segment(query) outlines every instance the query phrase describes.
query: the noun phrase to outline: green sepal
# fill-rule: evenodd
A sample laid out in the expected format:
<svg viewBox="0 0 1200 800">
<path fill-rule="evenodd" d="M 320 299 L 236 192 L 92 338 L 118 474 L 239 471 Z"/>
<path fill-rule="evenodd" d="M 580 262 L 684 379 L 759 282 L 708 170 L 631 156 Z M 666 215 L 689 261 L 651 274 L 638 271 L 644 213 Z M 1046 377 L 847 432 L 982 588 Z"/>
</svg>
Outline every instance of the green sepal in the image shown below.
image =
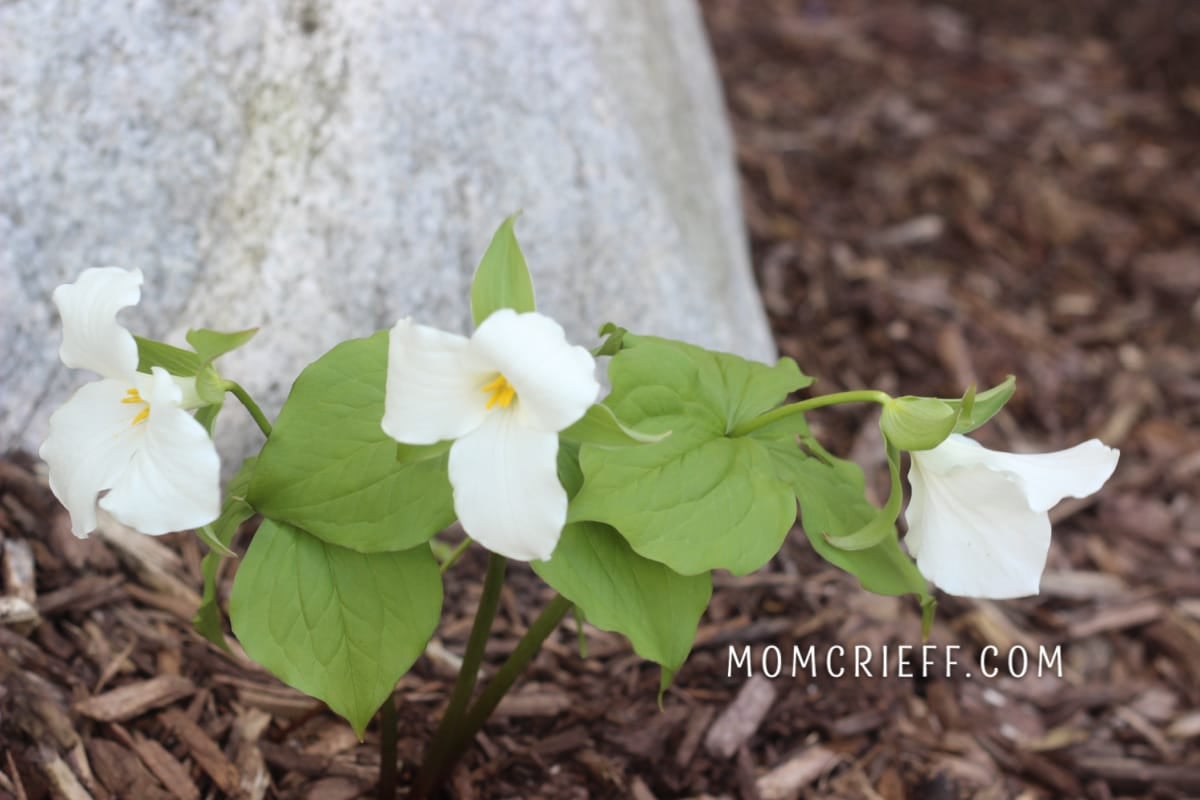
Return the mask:
<svg viewBox="0 0 1200 800">
<path fill-rule="evenodd" d="M 285 683 L 326 703 L 333 711 L 347 719 L 360 739 L 373 715 L 424 650 L 439 621 L 443 592 L 438 566 L 427 543 L 405 551 L 364 554 L 333 545 L 288 525 L 265 519 L 256 534 L 237 571 L 229 604 L 232 627 L 247 654 Z"/>
<path fill-rule="evenodd" d="M 227 385 L 225 381 L 221 378 L 211 364 L 205 364 L 195 378 L 195 385 L 196 393 L 203 402 L 210 406 L 222 404 Z"/>
<path fill-rule="evenodd" d="M 624 349 L 624 337 L 628 332 L 628 330 L 609 321 L 600 328 L 598 334 L 603 337 L 607 337 L 601 344 L 594 348 L 592 352 L 595 357 L 612 356 Z"/>
<path fill-rule="evenodd" d="M 865 497 L 865 480 L 861 469 L 856 464 L 836 457 L 821 449 L 816 449 L 816 457 L 803 459 L 792 472 L 804 532 L 815 550 L 828 562 L 855 576 L 866 590 L 885 595 L 916 594 L 922 605 L 923 613 L 931 621 L 935 602 L 926 581 L 894 535 L 887 536 L 871 547 L 859 550 L 846 550 L 833 546 L 828 539 L 855 532 L 870 523 L 880 513 Z"/>
<path fill-rule="evenodd" d="M 886 440 L 902 451 L 918 451 L 931 449 L 940 444 L 953 432 L 959 417 L 960 409 L 943 400 L 925 397 L 904 396 L 890 399 L 883 405 L 880 426 Z"/>
<path fill-rule="evenodd" d="M 210 404 L 203 406 L 196 410 L 194 417 L 202 426 L 211 438 L 214 434 L 215 424 L 217 418 L 223 406 L 223 399 L 219 402 Z"/>
<path fill-rule="evenodd" d="M 903 494 L 900 472 L 899 451 L 895 445 L 889 441 L 885 445 L 890 477 L 890 492 L 885 506 L 877 511 L 870 521 L 856 531 L 844 535 L 826 534 L 827 541 L 842 550 L 864 550 L 876 546 L 885 538 L 895 535 L 895 524 L 901 509 Z"/>
<path fill-rule="evenodd" d="M 192 621 L 194 628 L 208 640 L 224 650 L 229 650 L 223 631 L 223 621 L 216 594 L 216 577 L 222 557 L 235 555 L 231 549 L 233 539 L 242 523 L 254 514 L 254 510 L 245 499 L 257 458 L 252 457 L 245 460 L 226 488 L 226 494 L 222 509 L 217 519 L 197 530 L 197 535 L 211 548 L 202 561 L 203 593 L 201 603 Z"/>
<path fill-rule="evenodd" d="M 973 386 L 968 389 L 963 399 L 943 401 L 958 412 L 958 420 L 953 429 L 954 433 L 965 434 L 979 428 L 999 412 L 1012 396 L 1015 391 L 1016 377 L 1010 374 L 1003 382 L 982 393 L 975 393 Z"/>
<path fill-rule="evenodd" d="M 139 361 L 137 368 L 139 372 L 148 373 L 155 367 L 162 367 L 170 374 L 182 377 L 194 377 L 201 370 L 202 362 L 196 353 L 154 340 L 134 336 L 138 351 Z"/>
<path fill-rule="evenodd" d="M 505 220 L 497 230 L 475 273 L 471 288 L 471 309 L 476 327 L 497 309 L 510 308 L 520 313 L 535 311 L 535 300 L 532 282 L 526 262 L 514 232 L 514 225 L 519 212 Z"/>
<path fill-rule="evenodd" d="M 241 347 L 251 340 L 258 331 L 258 327 L 234 332 L 221 332 L 208 329 L 192 329 L 187 332 L 186 339 L 195 351 L 202 364 L 208 364 L 213 362 L 216 358 Z"/>
<path fill-rule="evenodd" d="M 447 453 L 453 444 L 453 440 L 444 440 L 428 445 L 413 445 L 402 443 L 397 443 L 396 450 L 396 462 L 403 464 L 416 463 L 439 457 Z"/>
<path fill-rule="evenodd" d="M 565 440 L 604 448 L 611 448 L 653 443 L 661 441 L 670 435 L 670 431 L 653 434 L 639 432 L 622 423 L 608 406 L 601 404 L 593 404 L 579 420 L 561 432 L 560 436 Z"/>
</svg>

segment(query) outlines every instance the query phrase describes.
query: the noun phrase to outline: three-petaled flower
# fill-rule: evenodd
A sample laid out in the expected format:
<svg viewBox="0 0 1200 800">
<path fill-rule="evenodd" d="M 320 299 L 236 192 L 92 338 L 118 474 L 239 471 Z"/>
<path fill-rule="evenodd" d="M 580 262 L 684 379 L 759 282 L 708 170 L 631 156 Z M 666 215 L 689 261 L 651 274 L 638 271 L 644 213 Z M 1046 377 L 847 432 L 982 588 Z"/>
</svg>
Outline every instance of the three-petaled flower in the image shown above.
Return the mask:
<svg viewBox="0 0 1200 800">
<path fill-rule="evenodd" d="M 220 512 L 219 458 L 209 435 L 185 408 L 196 405 L 194 380 L 176 379 L 157 366 L 150 374 L 137 372 L 138 352 L 134 337 L 116 321 L 117 312 L 140 301 L 141 270 L 86 269 L 74 283 L 59 286 L 52 295 L 64 324 L 60 358 L 67 367 L 93 370 L 103 378 L 80 387 L 49 419 L 49 435 L 38 453 L 49 465 L 49 486 L 69 512 L 74 535 L 84 538 L 97 527 L 96 503 L 122 523 L 142 532 L 155 535 L 197 527 L 215 519 Z"/>
<path fill-rule="evenodd" d="M 1018 454 L 992 451 L 956 433 L 931 450 L 913 452 L 909 480 L 913 492 L 906 516 L 910 527 L 905 542 L 921 573 L 949 594 L 1000 599 L 1037 594 L 1049 547 L 1051 528 L 1047 511 L 1065 497 L 1083 497 L 1098 491 L 1115 469 L 1120 452 L 1093 439 L 1063 451 L 1044 454 Z"/>
<path fill-rule="evenodd" d="M 595 377 L 595 360 L 585 348 L 570 345 L 560 324 L 541 314 L 501 309 L 488 316 L 470 338 L 419 325 L 406 318 L 396 324 L 390 334 L 383 431 L 405 445 L 427 445 L 454 439 L 449 452 L 449 479 L 453 489 L 455 511 L 467 534 L 491 551 L 520 561 L 550 559 L 565 523 L 568 498 L 557 476 L 558 433 L 582 417 L 598 396 L 600 387 Z"/>
</svg>

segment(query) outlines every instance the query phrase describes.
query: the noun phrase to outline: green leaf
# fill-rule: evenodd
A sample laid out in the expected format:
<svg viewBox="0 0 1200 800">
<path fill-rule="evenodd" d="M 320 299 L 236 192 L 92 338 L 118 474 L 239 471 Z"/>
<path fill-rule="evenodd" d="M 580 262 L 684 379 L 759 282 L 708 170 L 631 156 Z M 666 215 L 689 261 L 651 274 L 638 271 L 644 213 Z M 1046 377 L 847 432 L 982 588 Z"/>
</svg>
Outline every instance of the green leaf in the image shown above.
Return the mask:
<svg viewBox="0 0 1200 800">
<path fill-rule="evenodd" d="M 859 530 L 876 518 L 878 511 L 866 498 L 864 477 L 861 469 L 851 462 L 822 453 L 820 458 L 807 458 L 797 463 L 793 474 L 793 482 L 800 505 L 803 529 L 814 548 L 825 560 L 857 577 L 864 588 L 875 593 L 887 595 L 916 594 L 924 605 L 932 602 L 927 583 L 912 561 L 902 550 L 896 536 L 887 536 L 869 549 L 845 550 L 834 546 L 827 539 Z"/>
<path fill-rule="evenodd" d="M 788 480 L 777 475 L 776 459 L 803 458 L 793 443 L 789 451 L 772 452 L 776 440 L 758 433 L 736 438 L 728 433 L 737 425 L 779 404 L 790 392 L 811 382 L 790 359 L 782 359 L 772 367 L 673 341 L 626 334 L 623 349 L 613 357 L 608 371 L 614 389 L 606 401 L 617 417 L 647 433 L 673 432 L 661 442 L 611 450 L 584 444 L 579 455 L 585 482 L 569 511 L 569 521 L 599 521 L 615 527 L 641 556 L 662 563 L 682 575 L 694 575 L 720 567 L 741 575 L 759 568 L 774 555 L 794 520 L 797 506 Z"/>
<path fill-rule="evenodd" d="M 943 442 L 953 431 L 959 416 L 959 409 L 940 399 L 911 396 L 905 396 L 891 399 L 883 405 L 880 425 L 886 440 L 902 451 L 916 451 L 932 449 Z"/>
<path fill-rule="evenodd" d="M 447 454 L 412 463 L 398 463 L 396 443 L 382 431 L 387 363 L 388 333 L 384 330 L 370 337 L 343 342 L 308 367 L 299 375 L 262 451 L 252 480 L 249 498 L 252 505 L 266 517 L 291 524 L 332 544 L 363 552 L 406 550 L 426 541 L 454 520 L 451 488 L 447 476 Z"/>
<path fill-rule="evenodd" d="M 960 414 L 953 432 L 963 434 L 968 433 L 982 426 L 1004 407 L 1015 391 L 1016 376 L 1009 375 L 1002 383 L 984 392 L 973 394 L 973 401 L 968 403 L 965 398 L 960 400 L 945 400 L 944 402 Z M 969 388 L 968 395 L 973 392 Z"/>
<path fill-rule="evenodd" d="M 669 436 L 670 432 L 654 434 L 641 433 L 628 427 L 618 420 L 610 408 L 602 404 L 594 404 L 587 411 L 583 417 L 560 433 L 561 438 L 574 442 L 607 448 L 619 447 L 658 442 Z"/>
<path fill-rule="evenodd" d="M 424 461 L 442 456 L 448 452 L 454 440 L 444 440 L 428 445 L 414 445 L 396 442 L 396 461 L 402 463 L 412 463 Z"/>
<path fill-rule="evenodd" d="M 830 543 L 842 550 L 863 550 L 871 548 L 887 537 L 894 537 L 896 521 L 900 513 L 903 499 L 900 471 L 900 452 L 893 443 L 885 442 L 886 453 L 890 476 L 890 488 L 889 497 L 884 507 L 876 511 L 873 518 L 856 531 L 843 534 L 830 533 L 825 536 Z"/>
<path fill-rule="evenodd" d="M 235 332 L 222 332 L 206 329 L 191 329 L 186 335 L 186 339 L 193 348 L 202 363 L 207 364 L 219 357 L 246 344 L 258 331 L 257 327 Z"/>
<path fill-rule="evenodd" d="M 148 373 L 155 367 L 161 367 L 174 376 L 194 377 L 201 369 L 203 363 L 195 353 L 160 342 L 135 336 L 139 356 L 138 371 Z"/>
<path fill-rule="evenodd" d="M 551 560 L 531 563 L 532 568 L 543 580 L 582 610 L 587 620 L 600 629 L 620 633 L 628 638 L 637 654 L 662 666 L 667 679 L 680 668 L 690 651 L 700 617 L 707 606 L 711 595 L 711 579 L 708 573 L 689 576 L 680 575 L 661 564 L 638 555 L 616 531 L 605 525 L 594 523 L 567 524 Z"/>
<path fill-rule="evenodd" d="M 427 544 L 405 551 L 366 555 L 329 544 L 292 527 L 266 519 L 257 532 L 236 574 L 230 604 L 232 628 L 248 655 L 286 683 L 322 701 L 350 722 L 360 739 L 369 720 L 424 649 L 440 618 L 442 589 L 438 567 Z"/>
<path fill-rule="evenodd" d="M 477 326 L 497 309 L 510 308 L 518 312 L 535 311 L 534 290 L 527 266 L 514 232 L 514 225 L 518 214 L 514 214 L 504 221 L 496 232 L 476 271 L 471 288 L 471 304 L 473 319 Z"/>
<path fill-rule="evenodd" d="M 197 530 L 200 538 L 208 544 L 210 549 L 202 561 L 203 593 L 201 603 L 192 621 L 195 628 L 199 633 L 222 649 L 229 650 L 224 634 L 222 618 L 216 595 L 216 578 L 222 557 L 234 555 L 230 547 L 240 525 L 254 513 L 254 509 L 246 502 L 246 495 L 257 458 L 249 458 L 244 461 L 238 472 L 229 483 L 220 515 L 215 521 Z"/>
</svg>

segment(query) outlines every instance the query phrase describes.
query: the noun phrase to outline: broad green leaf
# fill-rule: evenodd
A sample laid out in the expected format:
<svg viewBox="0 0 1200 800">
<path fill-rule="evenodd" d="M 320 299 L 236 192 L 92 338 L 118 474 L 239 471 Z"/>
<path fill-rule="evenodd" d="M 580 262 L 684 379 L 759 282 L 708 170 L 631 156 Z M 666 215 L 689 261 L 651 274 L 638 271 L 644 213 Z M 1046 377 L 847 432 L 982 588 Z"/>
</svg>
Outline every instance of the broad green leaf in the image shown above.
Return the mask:
<svg viewBox="0 0 1200 800">
<path fill-rule="evenodd" d="M 583 483 L 583 475 L 579 463 L 579 445 L 565 441 L 560 443 L 557 455 L 557 472 L 559 480 L 567 493 L 569 499 L 573 499 L 578 493 Z"/>
<path fill-rule="evenodd" d="M 620 419 L 644 432 L 672 434 L 660 442 L 619 449 L 606 449 L 584 444 L 579 455 L 585 483 L 570 507 L 568 521 L 600 521 L 616 528 L 642 557 L 663 563 L 679 574 L 694 575 L 720 567 L 741 575 L 759 568 L 775 554 L 796 516 L 795 498 L 787 478 L 778 477 L 771 439 L 757 434 L 736 438 L 728 434 L 737 425 L 779 404 L 790 392 L 811 382 L 790 359 L 782 359 L 772 367 L 673 341 L 626 334 L 623 349 L 613 356 L 608 372 L 614 389 L 605 402 Z M 803 456 L 793 447 L 797 460 Z"/>
<path fill-rule="evenodd" d="M 186 335 L 186 339 L 193 348 L 202 363 L 210 363 L 219 357 L 246 344 L 258 332 L 257 328 L 233 332 L 222 332 L 206 329 L 191 329 Z"/>
<path fill-rule="evenodd" d="M 959 410 L 945 401 L 934 398 L 906 396 L 892 399 L 883 405 L 880 425 L 885 439 L 899 449 L 905 451 L 918 451 L 932 449 L 941 443 L 952 433 L 958 420 Z"/>
<path fill-rule="evenodd" d="M 982 426 L 1004 407 L 1015 391 L 1015 376 L 1010 375 L 1000 384 L 982 393 L 973 393 L 973 402 L 965 403 L 963 399 L 942 401 L 960 413 L 953 432 L 963 434 L 968 433 Z"/>
<path fill-rule="evenodd" d="M 350 722 L 360 739 L 372 716 L 423 651 L 438 622 L 443 601 L 439 569 L 427 544 L 399 552 L 364 554 L 331 545 L 290 526 L 266 519 L 255 535 L 235 577 L 230 603 L 231 626 L 248 655 L 287 684 L 323 701 Z"/>
<path fill-rule="evenodd" d="M 414 445 L 403 443 L 396 443 L 396 461 L 402 463 L 412 463 L 424 461 L 445 455 L 453 444 L 453 440 L 444 440 L 428 445 Z"/>
<path fill-rule="evenodd" d="M 387 362 L 388 332 L 383 330 L 370 337 L 343 342 L 308 367 L 299 375 L 262 451 L 251 483 L 250 502 L 265 517 L 288 523 L 333 544 L 363 552 L 406 550 L 426 541 L 454 520 L 451 489 L 447 475 L 447 454 L 414 463 L 398 463 L 396 443 L 381 430 Z"/>
<path fill-rule="evenodd" d="M 902 550 L 896 536 L 888 536 L 871 548 L 859 550 L 843 550 L 829 543 L 828 538 L 848 534 L 861 529 L 876 517 L 878 511 L 866 498 L 862 469 L 850 462 L 823 453 L 821 458 L 807 458 L 798 463 L 793 473 L 793 482 L 800 505 L 803 529 L 814 548 L 827 561 L 857 577 L 865 589 L 883 595 L 917 594 L 924 603 L 932 601 L 927 583 L 912 561 Z"/>
<path fill-rule="evenodd" d="M 674 572 L 662 564 L 639 556 L 617 532 L 606 525 L 594 523 L 578 523 L 565 526 L 554 554 L 549 561 L 531 563 L 532 568 L 548 584 L 581 609 L 587 620 L 600 629 L 620 633 L 628 638 L 637 654 L 662 666 L 667 686 L 690 652 L 700 617 L 707 606 L 711 595 L 711 579 L 708 573 L 686 576 Z"/>
<path fill-rule="evenodd" d="M 471 288 L 471 308 L 474 321 L 477 326 L 492 313 L 500 308 L 511 308 L 518 312 L 535 311 L 534 290 L 527 266 L 514 232 L 514 225 L 518 215 L 514 214 L 504 221 L 496 232 L 476 271 Z"/>
<path fill-rule="evenodd" d="M 608 406 L 601 404 L 594 404 L 587 411 L 582 418 L 561 432 L 560 436 L 566 440 L 605 448 L 622 447 L 657 442 L 669 436 L 669 432 L 653 434 L 641 433 L 625 425 L 616 417 Z"/>
<path fill-rule="evenodd" d="M 203 363 L 195 353 L 157 341 L 135 336 L 139 356 L 138 371 L 149 373 L 153 367 L 161 367 L 174 376 L 194 377 L 200 370 Z"/>
<path fill-rule="evenodd" d="M 256 458 L 245 459 L 238 472 L 229 483 L 220 515 L 215 521 L 197 530 L 200 538 L 208 544 L 210 549 L 202 561 L 203 593 L 201 603 L 192 621 L 196 631 L 225 651 L 229 649 L 224 634 L 221 614 L 216 595 L 216 577 L 222 557 L 234 554 L 230 548 L 234 537 L 241 524 L 255 512 L 245 500 Z"/>
</svg>

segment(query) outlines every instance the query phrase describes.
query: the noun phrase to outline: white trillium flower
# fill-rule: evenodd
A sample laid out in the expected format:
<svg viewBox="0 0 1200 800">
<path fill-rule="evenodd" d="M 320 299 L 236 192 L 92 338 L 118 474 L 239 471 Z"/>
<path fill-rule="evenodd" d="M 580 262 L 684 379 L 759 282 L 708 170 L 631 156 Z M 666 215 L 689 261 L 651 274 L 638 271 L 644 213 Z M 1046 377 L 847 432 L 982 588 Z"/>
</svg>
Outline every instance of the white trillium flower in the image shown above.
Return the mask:
<svg viewBox="0 0 1200 800">
<path fill-rule="evenodd" d="M 220 512 L 219 459 L 210 436 L 185 408 L 198 405 L 193 380 L 175 378 L 159 367 L 151 374 L 137 373 L 138 355 L 135 339 L 116 319 L 119 311 L 140 301 L 141 270 L 86 269 L 74 283 L 59 286 L 52 295 L 64 323 L 60 358 L 67 367 L 90 369 L 103 377 L 82 387 L 49 418 L 49 434 L 38 454 L 48 463 L 50 488 L 68 510 L 74 534 L 83 539 L 97 527 L 97 502 L 120 522 L 143 533 L 155 535 L 197 527 L 215 519 Z"/>
<path fill-rule="evenodd" d="M 913 452 L 909 480 L 913 491 L 906 515 L 910 527 L 905 542 L 921 573 L 949 594 L 1000 599 L 1037 594 L 1049 547 L 1051 532 L 1048 510 L 1065 497 L 1084 497 L 1098 491 L 1114 471 L 1120 452 L 1093 439 L 1063 451 L 1043 454 L 1018 454 L 993 451 L 964 436 L 954 434 L 932 450 Z"/>
<path fill-rule="evenodd" d="M 562 326 L 542 314 L 501 309 L 488 316 L 468 338 L 401 319 L 390 332 L 383 431 L 401 443 L 421 446 L 454 439 L 449 454 L 449 479 L 453 489 L 455 511 L 467 534 L 491 551 L 517 560 L 545 560 L 551 557 L 566 519 L 568 498 L 557 476 L 558 433 L 581 418 L 598 397 L 600 387 L 595 377 L 595 360 L 586 349 L 568 344 Z"/>
</svg>

